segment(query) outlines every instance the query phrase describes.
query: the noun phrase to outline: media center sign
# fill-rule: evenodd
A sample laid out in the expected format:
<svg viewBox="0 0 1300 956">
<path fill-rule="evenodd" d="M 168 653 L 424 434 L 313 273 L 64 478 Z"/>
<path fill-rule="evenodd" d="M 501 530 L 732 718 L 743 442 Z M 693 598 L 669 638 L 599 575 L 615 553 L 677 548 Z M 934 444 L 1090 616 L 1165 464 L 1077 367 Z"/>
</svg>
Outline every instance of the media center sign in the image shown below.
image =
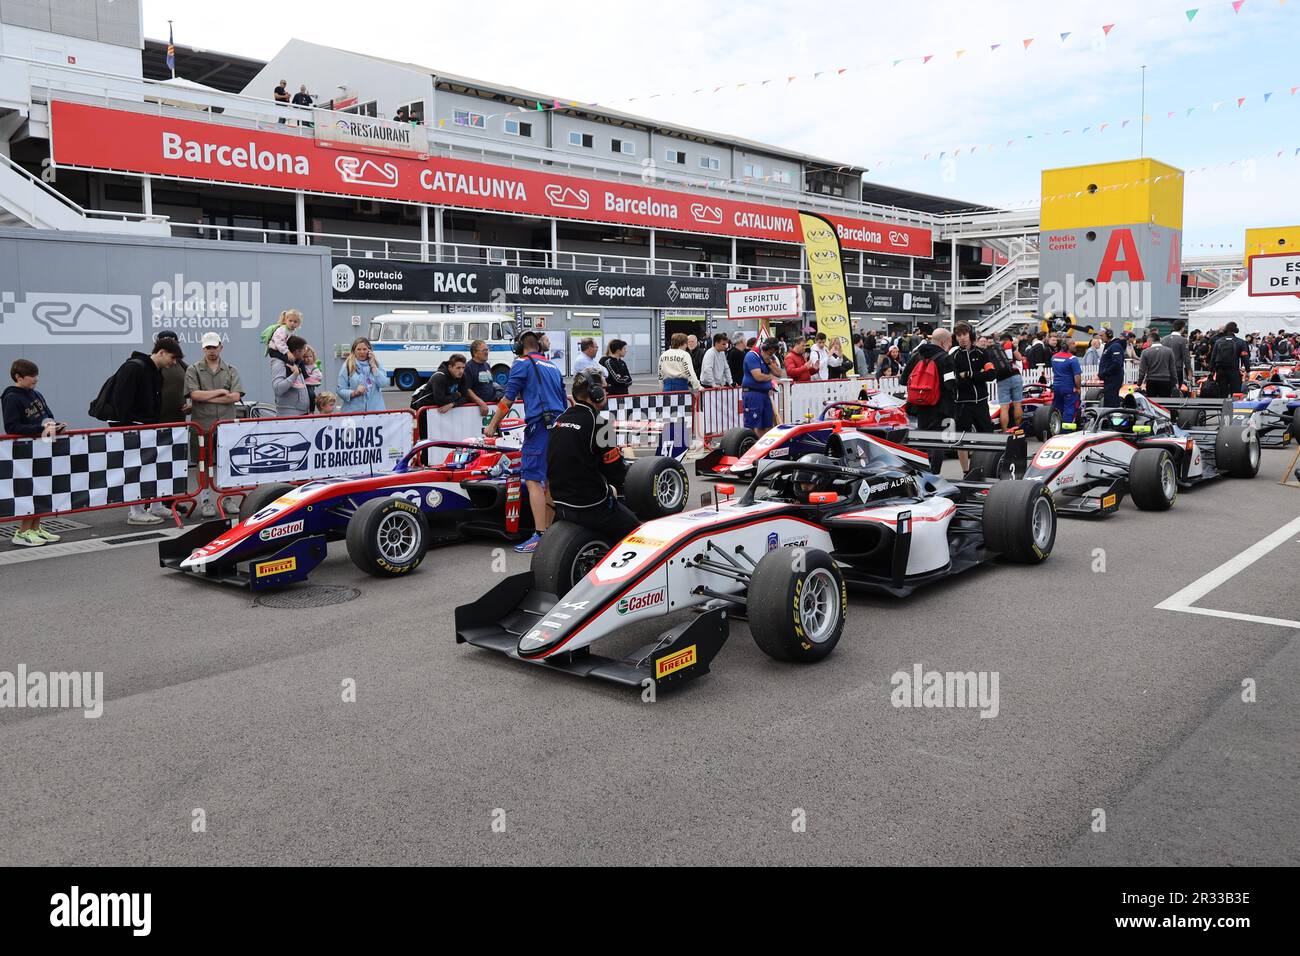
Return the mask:
<svg viewBox="0 0 1300 956">
<path fill-rule="evenodd" d="M 727 292 L 749 288 L 751 283 L 705 278 L 659 276 L 602 272 L 574 272 L 481 265 L 418 263 L 362 258 L 335 258 L 331 279 L 334 300 L 343 301 L 559 306 L 727 309 Z M 850 289 L 849 311 L 862 313 L 935 315 L 940 306 L 938 294 L 880 290 Z M 805 286 L 805 301 L 812 292 Z"/>
</svg>

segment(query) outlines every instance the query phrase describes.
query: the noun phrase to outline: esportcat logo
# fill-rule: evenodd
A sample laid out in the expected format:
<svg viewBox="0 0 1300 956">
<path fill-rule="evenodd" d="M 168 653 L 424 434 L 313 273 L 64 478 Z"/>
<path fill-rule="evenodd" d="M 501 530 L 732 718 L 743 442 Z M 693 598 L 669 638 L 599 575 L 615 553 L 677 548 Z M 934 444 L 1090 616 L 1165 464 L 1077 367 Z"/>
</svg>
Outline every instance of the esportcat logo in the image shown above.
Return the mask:
<svg viewBox="0 0 1300 956">
<path fill-rule="evenodd" d="M 666 588 L 660 588 L 654 591 L 644 592 L 626 597 L 619 601 L 617 608 L 617 614 L 622 615 L 634 613 L 662 605 L 666 598 Z"/>
</svg>

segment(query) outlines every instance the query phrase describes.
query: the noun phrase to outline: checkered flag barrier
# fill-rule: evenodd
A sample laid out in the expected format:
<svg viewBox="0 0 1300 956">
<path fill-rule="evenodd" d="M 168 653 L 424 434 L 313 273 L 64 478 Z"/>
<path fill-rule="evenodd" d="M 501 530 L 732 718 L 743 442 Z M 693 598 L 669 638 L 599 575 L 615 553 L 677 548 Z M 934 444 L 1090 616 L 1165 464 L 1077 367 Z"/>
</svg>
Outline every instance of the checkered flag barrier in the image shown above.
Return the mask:
<svg viewBox="0 0 1300 956">
<path fill-rule="evenodd" d="M 190 425 L 167 425 L 121 429 L 78 431 L 50 439 L 14 438 L 0 439 L 0 518 L 43 516 L 149 502 L 189 495 Z"/>
<path fill-rule="evenodd" d="M 610 397 L 607 406 L 607 410 L 611 418 L 620 421 L 670 421 L 684 418 L 689 419 L 694 411 L 694 394 L 688 392 L 675 392 L 634 394 Z"/>
</svg>

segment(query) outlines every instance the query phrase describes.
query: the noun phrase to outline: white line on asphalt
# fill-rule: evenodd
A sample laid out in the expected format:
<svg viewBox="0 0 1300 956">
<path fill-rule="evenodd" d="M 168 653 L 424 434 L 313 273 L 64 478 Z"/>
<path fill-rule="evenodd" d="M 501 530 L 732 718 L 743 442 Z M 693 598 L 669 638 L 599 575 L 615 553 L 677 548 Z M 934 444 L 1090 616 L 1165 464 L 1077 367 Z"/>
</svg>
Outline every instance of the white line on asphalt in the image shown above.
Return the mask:
<svg viewBox="0 0 1300 956">
<path fill-rule="evenodd" d="M 1297 518 L 1157 605 L 1155 609 L 1181 612 L 1300 629 L 1300 621 L 1194 607 L 1195 602 L 1208 594 L 1240 572 L 1278 548 L 1300 532 L 1300 518 Z"/>
<path fill-rule="evenodd" d="M 109 544 L 105 538 L 99 538 L 56 544 L 49 544 L 34 548 L 15 548 L 0 554 L 0 566 L 16 564 L 31 561 L 110 550 L 114 551 L 143 544 L 157 543 L 160 539 L 159 535 L 165 538 L 172 538 L 184 533 L 187 528 L 152 529 L 148 532 L 127 532 L 106 536 L 114 540 L 137 534 L 152 534 L 148 538 L 138 541 L 124 541 L 117 544 Z"/>
</svg>

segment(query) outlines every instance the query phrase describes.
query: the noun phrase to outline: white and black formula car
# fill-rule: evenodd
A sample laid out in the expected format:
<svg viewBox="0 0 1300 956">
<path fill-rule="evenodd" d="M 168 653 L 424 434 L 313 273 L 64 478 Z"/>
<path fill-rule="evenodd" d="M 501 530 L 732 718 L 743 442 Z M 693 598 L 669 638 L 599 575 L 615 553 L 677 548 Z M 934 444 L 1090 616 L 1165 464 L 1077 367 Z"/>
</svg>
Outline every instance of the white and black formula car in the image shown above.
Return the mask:
<svg viewBox="0 0 1300 956">
<path fill-rule="evenodd" d="M 666 685 L 703 675 L 727 638 L 730 617 L 747 617 L 755 641 L 766 654 L 781 661 L 812 662 L 828 656 L 842 635 L 849 610 L 847 589 L 855 586 L 903 598 L 915 589 L 999 557 L 1025 564 L 1041 563 L 1052 553 L 1058 520 L 1051 495 L 1039 481 L 952 482 L 929 472 L 927 456 L 866 434 L 831 435 L 825 455 L 762 463 L 748 488 L 738 498 L 732 485 L 715 486 L 723 503 L 647 522 L 613 545 L 586 529 L 560 521 L 546 533 L 528 572 L 509 577 L 480 599 L 455 610 L 456 641 L 498 651 L 515 660 L 631 686 Z M 630 655 L 615 659 L 591 653 L 593 645 L 637 621 L 691 609 L 697 613 Z"/>
<path fill-rule="evenodd" d="M 1260 467 L 1260 441 L 1253 429 L 1233 424 L 1229 416 L 1215 428 L 1179 428 L 1167 409 L 1137 392 L 1124 397 L 1122 407 L 1086 410 L 1082 426 L 1070 425 L 1042 445 L 1024 473 L 1026 478 L 1042 481 L 1052 493 L 1061 516 L 1096 518 L 1114 514 L 1127 493 L 1141 510 L 1163 511 L 1173 506 L 1179 490 L 1221 476 L 1253 478 Z"/>
</svg>

